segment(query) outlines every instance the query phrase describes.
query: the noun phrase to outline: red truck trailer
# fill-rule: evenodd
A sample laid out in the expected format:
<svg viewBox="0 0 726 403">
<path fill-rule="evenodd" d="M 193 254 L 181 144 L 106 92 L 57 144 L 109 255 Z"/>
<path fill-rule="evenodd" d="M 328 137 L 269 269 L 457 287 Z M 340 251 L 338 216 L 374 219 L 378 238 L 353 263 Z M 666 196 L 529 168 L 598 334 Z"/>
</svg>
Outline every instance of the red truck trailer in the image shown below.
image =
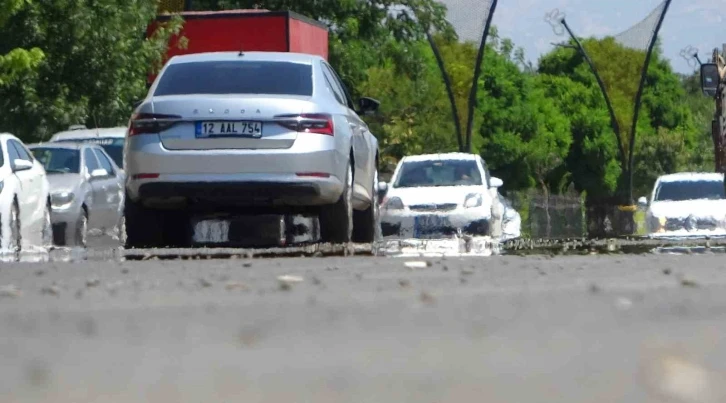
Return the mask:
<svg viewBox="0 0 726 403">
<path fill-rule="evenodd" d="M 290 11 L 274 11 L 254 9 L 250 10 L 202 11 L 188 11 L 177 13 L 185 20 L 181 35 L 188 41 L 186 50 L 177 48 L 178 37 L 171 38 L 167 55 L 169 58 L 173 56 L 194 53 L 222 51 L 273 51 L 307 53 L 321 56 L 328 59 L 328 27 L 322 23 Z M 147 28 L 147 37 L 153 33 L 160 22 L 168 21 L 172 15 L 167 14 L 157 16 L 156 20 Z"/>
</svg>

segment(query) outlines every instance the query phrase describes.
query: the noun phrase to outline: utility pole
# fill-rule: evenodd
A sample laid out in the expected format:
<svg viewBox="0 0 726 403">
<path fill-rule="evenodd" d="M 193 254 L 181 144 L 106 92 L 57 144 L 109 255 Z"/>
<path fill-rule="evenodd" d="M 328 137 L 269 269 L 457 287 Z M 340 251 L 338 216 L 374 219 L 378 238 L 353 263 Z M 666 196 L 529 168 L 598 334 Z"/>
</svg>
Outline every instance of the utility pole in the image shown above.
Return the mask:
<svg viewBox="0 0 726 403">
<path fill-rule="evenodd" d="M 717 47 L 713 51 L 712 57 L 710 62 L 701 65 L 701 84 L 703 92 L 708 96 L 713 96 L 715 100 L 715 111 L 714 118 L 712 122 L 712 138 L 714 143 L 715 161 L 715 172 L 726 173 L 726 44 L 724 44 L 721 53 Z"/>
</svg>

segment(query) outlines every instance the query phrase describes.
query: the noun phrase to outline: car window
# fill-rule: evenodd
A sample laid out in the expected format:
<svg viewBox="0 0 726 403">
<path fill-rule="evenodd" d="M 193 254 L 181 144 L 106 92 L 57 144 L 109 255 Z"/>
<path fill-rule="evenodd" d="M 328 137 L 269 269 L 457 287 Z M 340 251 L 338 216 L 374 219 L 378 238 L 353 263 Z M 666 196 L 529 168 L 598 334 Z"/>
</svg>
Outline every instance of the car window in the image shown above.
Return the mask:
<svg viewBox="0 0 726 403">
<path fill-rule="evenodd" d="M 80 154 L 79 150 L 75 149 L 40 147 L 34 147 L 31 151 L 37 160 L 41 163 L 48 174 L 67 173 L 80 173 Z"/>
<path fill-rule="evenodd" d="M 33 161 L 33 157 L 31 155 L 25 148 L 22 144 L 15 140 L 9 140 L 8 143 L 10 147 L 15 149 L 16 153 L 16 158 L 22 159 L 31 162 Z"/>
<path fill-rule="evenodd" d="M 325 63 L 324 65 L 329 71 L 332 75 L 334 79 L 338 84 L 338 86 L 342 89 L 349 108 L 355 110 L 355 106 L 345 85 L 335 71 L 329 64 Z"/>
<path fill-rule="evenodd" d="M 96 149 L 94 151 L 99 162 L 102 168 L 106 170 L 110 175 L 114 175 L 115 171 L 111 163 L 104 153 L 101 151 Z"/>
<path fill-rule="evenodd" d="M 482 185 L 481 173 L 475 160 L 447 160 L 407 161 L 401 167 L 401 171 L 393 187 L 435 187 L 439 186 Z"/>
<path fill-rule="evenodd" d="M 259 94 L 312 96 L 312 65 L 299 63 L 270 61 L 227 61 L 208 61 L 183 63 L 170 65 L 161 76 L 157 87 L 154 96 L 197 94 Z"/>
<path fill-rule="evenodd" d="M 479 161 L 480 162 L 484 172 L 485 176 L 485 182 L 487 186 L 490 186 L 490 179 L 491 177 L 490 172 L 487 165 L 486 166 L 486 162 L 480 158 Z"/>
<path fill-rule="evenodd" d="M 348 105 L 346 101 L 344 92 L 338 85 L 336 81 L 325 64 L 321 62 L 322 70 L 324 76 L 328 87 L 331 91 L 337 100 L 340 104 L 347 107 Z"/>
<path fill-rule="evenodd" d="M 673 181 L 661 182 L 656 192 L 654 201 L 679 201 L 704 199 L 711 200 L 720 200 L 726 198 L 723 181 L 707 180 L 691 180 L 687 181 Z"/>
<path fill-rule="evenodd" d="M 85 161 L 84 162 L 86 169 L 89 174 L 94 170 L 100 168 L 100 166 L 93 153 L 90 148 L 86 148 L 85 150 L 84 148 L 83 156 Z"/>
<path fill-rule="evenodd" d="M 13 140 L 10 140 L 7 142 L 8 152 L 9 157 L 11 164 L 12 167 L 14 160 L 18 159 L 22 159 L 16 147 L 12 144 Z"/>
</svg>

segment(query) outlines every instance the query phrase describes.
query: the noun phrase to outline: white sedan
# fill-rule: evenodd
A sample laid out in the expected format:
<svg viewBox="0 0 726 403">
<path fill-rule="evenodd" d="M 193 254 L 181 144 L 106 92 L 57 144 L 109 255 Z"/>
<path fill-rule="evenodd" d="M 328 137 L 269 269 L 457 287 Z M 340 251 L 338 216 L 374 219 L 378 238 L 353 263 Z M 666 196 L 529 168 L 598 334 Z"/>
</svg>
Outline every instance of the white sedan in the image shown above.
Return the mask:
<svg viewBox="0 0 726 403">
<path fill-rule="evenodd" d="M 641 197 L 638 202 L 640 207 L 646 210 L 646 226 L 647 234 L 651 237 L 667 237 L 722 236 L 726 235 L 726 199 L 723 174 L 717 173 L 693 173 L 687 172 L 660 176 L 656 181 L 652 191 L 650 204 L 645 197 Z"/>
<path fill-rule="evenodd" d="M 50 246 L 52 242 L 51 214 L 49 192 L 49 185 L 43 165 L 36 160 L 21 140 L 11 134 L 1 133 L 0 139 L 0 249 L 4 252 L 15 252 L 35 246 L 40 247 Z"/>
<path fill-rule="evenodd" d="M 382 233 L 385 238 L 439 238 L 460 233 L 478 236 L 489 236 L 500 239 L 509 239 L 519 237 L 520 227 L 520 216 L 498 192 L 503 183 L 499 178 L 491 177 L 484 161 L 477 155 L 462 153 L 445 153 L 443 154 L 430 154 L 404 157 L 399 163 L 389 183 L 379 183 L 379 190 L 382 201 L 380 212 Z"/>
</svg>

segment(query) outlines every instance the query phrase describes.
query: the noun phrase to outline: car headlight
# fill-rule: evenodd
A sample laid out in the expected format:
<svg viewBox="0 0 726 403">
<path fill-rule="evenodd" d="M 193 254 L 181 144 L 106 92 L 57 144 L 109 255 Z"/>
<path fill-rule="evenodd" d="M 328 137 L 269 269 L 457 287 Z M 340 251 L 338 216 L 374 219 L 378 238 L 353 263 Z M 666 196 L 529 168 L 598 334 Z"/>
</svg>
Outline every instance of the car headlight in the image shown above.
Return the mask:
<svg viewBox="0 0 726 403">
<path fill-rule="evenodd" d="M 472 194 L 467 195 L 464 202 L 464 207 L 467 208 L 481 207 L 483 201 L 482 198 L 481 194 L 476 193 L 472 193 Z"/>
<path fill-rule="evenodd" d="M 72 202 L 74 198 L 74 194 L 72 192 L 64 191 L 62 192 L 58 192 L 51 194 L 51 199 L 52 205 L 57 207 L 66 205 Z"/>
<path fill-rule="evenodd" d="M 399 210 L 404 209 L 404 205 L 402 201 L 399 197 L 393 197 L 389 199 L 388 199 L 385 204 L 385 208 L 391 210 Z"/>
</svg>

